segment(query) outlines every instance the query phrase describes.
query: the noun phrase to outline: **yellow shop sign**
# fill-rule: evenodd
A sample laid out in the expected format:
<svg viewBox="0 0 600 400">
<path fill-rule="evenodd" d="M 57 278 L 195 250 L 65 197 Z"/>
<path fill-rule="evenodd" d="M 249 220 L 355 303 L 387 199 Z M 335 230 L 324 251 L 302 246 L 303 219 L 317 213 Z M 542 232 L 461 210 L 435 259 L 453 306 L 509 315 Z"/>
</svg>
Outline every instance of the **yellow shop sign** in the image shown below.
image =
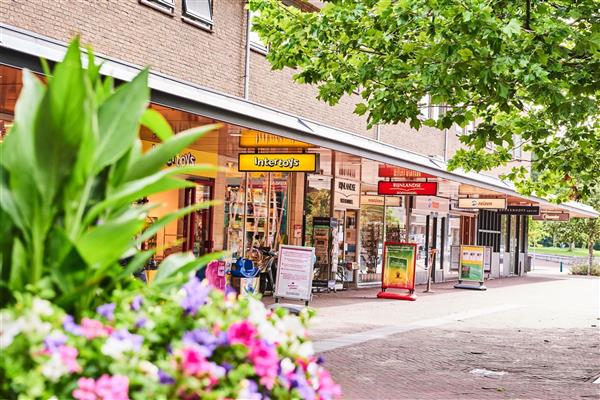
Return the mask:
<svg viewBox="0 0 600 400">
<path fill-rule="evenodd" d="M 239 155 L 239 171 L 244 172 L 255 172 L 259 171 L 278 172 L 316 172 L 318 163 L 317 154 L 311 153 L 299 153 L 295 154 L 287 153 L 268 153 L 263 154 L 253 153 L 244 153 Z"/>
<path fill-rule="evenodd" d="M 243 148 L 305 148 L 316 147 L 310 144 L 295 140 L 254 130 L 243 130 L 241 133 L 239 146 Z"/>
</svg>

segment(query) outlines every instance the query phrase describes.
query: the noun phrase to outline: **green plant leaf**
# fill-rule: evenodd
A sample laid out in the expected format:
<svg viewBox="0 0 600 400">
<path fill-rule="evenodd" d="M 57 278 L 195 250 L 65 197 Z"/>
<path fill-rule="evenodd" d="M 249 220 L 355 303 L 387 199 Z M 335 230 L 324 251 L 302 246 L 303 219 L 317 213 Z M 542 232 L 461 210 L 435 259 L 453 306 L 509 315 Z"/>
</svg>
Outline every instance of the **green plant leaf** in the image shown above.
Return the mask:
<svg viewBox="0 0 600 400">
<path fill-rule="evenodd" d="M 170 125 L 163 115 L 156 110 L 152 108 L 147 108 L 141 118 L 140 123 L 144 126 L 149 129 L 161 139 L 161 141 L 165 141 L 175 135 Z"/>
</svg>

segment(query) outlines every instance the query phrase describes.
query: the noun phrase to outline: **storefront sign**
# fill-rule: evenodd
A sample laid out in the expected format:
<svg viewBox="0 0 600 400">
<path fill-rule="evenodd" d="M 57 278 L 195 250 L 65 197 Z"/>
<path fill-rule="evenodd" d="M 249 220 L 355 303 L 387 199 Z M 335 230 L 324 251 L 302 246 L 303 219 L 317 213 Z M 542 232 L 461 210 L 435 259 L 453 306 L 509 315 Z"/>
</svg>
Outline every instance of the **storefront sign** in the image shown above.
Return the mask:
<svg viewBox="0 0 600 400">
<path fill-rule="evenodd" d="M 464 245 L 462 247 L 461 245 L 460 260 L 459 280 L 466 280 L 482 282 L 484 281 L 485 246 L 476 246 Z"/>
<path fill-rule="evenodd" d="M 433 196 L 437 195 L 437 182 L 402 182 L 380 181 L 378 183 L 378 194 L 383 195 L 433 195 Z"/>
<path fill-rule="evenodd" d="M 389 166 L 385 165 L 379 165 L 378 172 L 378 177 L 403 178 L 435 178 L 435 176 L 417 171 L 412 170 L 400 167 Z"/>
<path fill-rule="evenodd" d="M 462 209 L 502 209 L 506 208 L 506 199 L 501 198 L 479 199 L 460 198 L 458 201 L 458 207 Z"/>
<path fill-rule="evenodd" d="M 285 298 L 305 301 L 309 301 L 311 297 L 314 262 L 314 248 L 309 247 L 285 245 L 281 245 L 279 251 L 278 258 L 276 284 L 274 296 L 278 298 Z"/>
<path fill-rule="evenodd" d="M 189 148 L 182 151 L 170 159 L 165 163 L 164 168 L 173 167 L 179 167 L 192 166 L 200 164 L 205 164 L 218 165 L 218 156 L 216 153 L 212 153 L 200 151 Z M 215 171 L 206 170 L 208 171 L 188 172 L 189 175 L 213 178 L 217 177 Z M 142 140 L 142 148 L 143 152 L 147 152 L 159 144 L 146 140 Z"/>
<path fill-rule="evenodd" d="M 359 208 L 360 192 L 360 182 L 336 178 L 334 181 L 335 190 L 334 195 L 334 205 L 336 209 L 355 209 Z"/>
<path fill-rule="evenodd" d="M 239 155 L 239 172 L 261 171 L 276 172 L 316 172 L 318 164 L 317 154 L 311 153 L 271 153 L 265 154 L 243 153 Z"/>
<path fill-rule="evenodd" d="M 388 197 L 376 195 L 362 195 L 360 198 L 361 205 L 375 205 L 382 206 L 386 205 L 388 207 L 400 207 L 402 204 L 402 197 Z"/>
<path fill-rule="evenodd" d="M 542 213 L 538 216 L 533 216 L 532 218 L 533 220 L 544 221 L 569 221 L 569 214 L 567 213 Z"/>
<path fill-rule="evenodd" d="M 432 196 L 420 196 L 415 198 L 414 209 L 421 210 L 427 210 L 443 212 L 449 212 L 449 200 Z"/>
<path fill-rule="evenodd" d="M 384 242 L 384 258 L 382 276 L 382 289 L 392 288 L 405 289 L 410 291 L 414 290 L 416 259 L 416 251 L 417 247 L 416 243 Z"/>
<path fill-rule="evenodd" d="M 243 148 L 306 148 L 317 147 L 310 144 L 295 140 L 254 130 L 243 130 L 241 133 L 239 146 Z"/>
<path fill-rule="evenodd" d="M 540 214 L 540 206 L 509 206 L 503 210 L 499 210 L 498 213 L 502 215 L 527 215 L 536 216 Z"/>
</svg>

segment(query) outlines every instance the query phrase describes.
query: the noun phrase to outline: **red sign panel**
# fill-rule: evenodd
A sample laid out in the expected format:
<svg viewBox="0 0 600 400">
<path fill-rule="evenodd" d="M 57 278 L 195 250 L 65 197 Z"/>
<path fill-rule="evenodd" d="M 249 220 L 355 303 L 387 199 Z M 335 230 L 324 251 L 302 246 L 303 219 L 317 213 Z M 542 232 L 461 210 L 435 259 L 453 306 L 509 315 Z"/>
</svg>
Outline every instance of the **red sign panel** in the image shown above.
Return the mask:
<svg viewBox="0 0 600 400">
<path fill-rule="evenodd" d="M 378 170 L 378 177 L 403 178 L 435 178 L 435 176 L 417 171 L 412 170 L 400 167 L 389 166 L 380 164 Z"/>
<path fill-rule="evenodd" d="M 408 181 L 404 182 L 378 181 L 378 195 L 416 195 L 437 196 L 437 182 L 412 182 Z"/>
</svg>

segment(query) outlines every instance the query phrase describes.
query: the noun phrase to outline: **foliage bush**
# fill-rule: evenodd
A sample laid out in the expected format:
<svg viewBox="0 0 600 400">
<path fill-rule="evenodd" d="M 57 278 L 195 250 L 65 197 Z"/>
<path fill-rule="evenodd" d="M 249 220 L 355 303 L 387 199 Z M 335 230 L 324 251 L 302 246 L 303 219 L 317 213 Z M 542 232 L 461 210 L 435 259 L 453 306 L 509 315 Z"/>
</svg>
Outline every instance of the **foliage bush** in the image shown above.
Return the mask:
<svg viewBox="0 0 600 400">
<path fill-rule="evenodd" d="M 579 264 L 570 267 L 570 273 L 574 275 L 587 275 L 588 273 L 588 269 L 589 265 L 587 264 Z M 600 276 L 600 264 L 594 264 L 592 267 L 591 271 L 591 275 L 594 276 Z"/>
<path fill-rule="evenodd" d="M 2 325 L 0 344 L 3 356 L 0 362 L 2 398 L 13 398 L 17 392 L 21 398 L 74 398 L 79 400 L 162 399 L 255 399 L 270 398 L 293 399 L 329 399 L 339 396 L 340 390 L 313 352 L 312 344 L 306 340 L 306 325 L 311 315 L 307 310 L 299 317 L 289 315 L 283 310 L 267 311 L 261 301 L 251 297 L 237 299 L 234 293 L 227 294 L 193 278 L 181 289 L 172 289 L 166 292 L 145 289 L 142 295 L 129 291 L 114 292 L 113 302 L 99 306 L 95 312 L 87 311 L 79 324 L 61 309 L 45 300 L 27 295 L 20 295 L 17 305 L 0 313 Z"/>
</svg>

